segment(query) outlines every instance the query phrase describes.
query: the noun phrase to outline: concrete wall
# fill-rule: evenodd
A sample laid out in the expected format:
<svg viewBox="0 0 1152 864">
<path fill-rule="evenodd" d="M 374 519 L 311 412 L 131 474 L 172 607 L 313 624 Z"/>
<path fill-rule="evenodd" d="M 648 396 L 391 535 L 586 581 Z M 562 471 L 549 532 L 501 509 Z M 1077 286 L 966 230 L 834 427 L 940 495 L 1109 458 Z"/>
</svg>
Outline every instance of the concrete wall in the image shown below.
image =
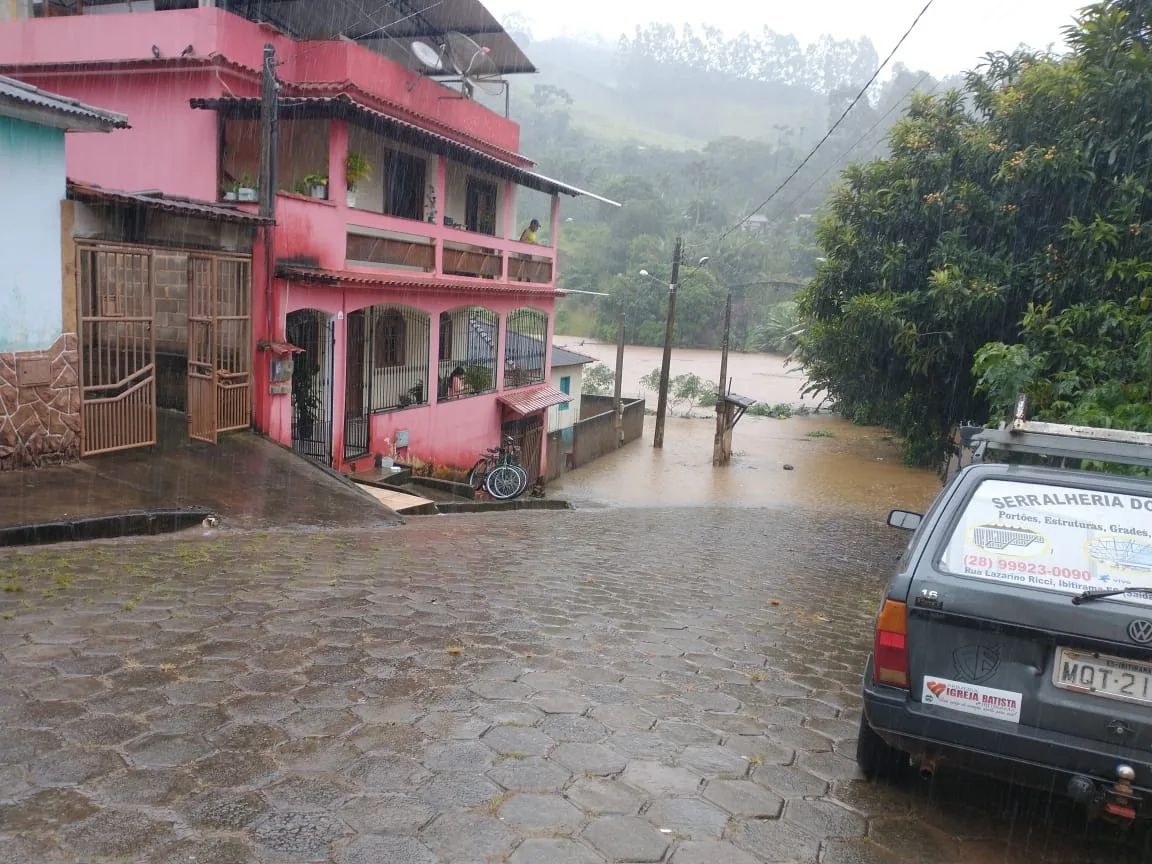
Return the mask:
<svg viewBox="0 0 1152 864">
<path fill-rule="evenodd" d="M 566 471 L 580 467 L 618 449 L 612 397 L 596 396 L 585 396 L 583 404 L 583 417 L 569 430 L 561 429 L 549 432 L 545 447 L 548 456 L 546 482 L 556 479 Z M 621 446 L 642 437 L 645 412 L 644 399 L 623 401 L 623 418 Z M 565 457 L 566 444 L 563 440 L 568 434 L 572 437 L 570 449 Z"/>
<path fill-rule="evenodd" d="M 0 116 L 0 245 L 0 351 L 7 352 L 48 349 L 62 333 L 61 201 L 65 195 L 65 132 L 61 130 Z"/>
</svg>

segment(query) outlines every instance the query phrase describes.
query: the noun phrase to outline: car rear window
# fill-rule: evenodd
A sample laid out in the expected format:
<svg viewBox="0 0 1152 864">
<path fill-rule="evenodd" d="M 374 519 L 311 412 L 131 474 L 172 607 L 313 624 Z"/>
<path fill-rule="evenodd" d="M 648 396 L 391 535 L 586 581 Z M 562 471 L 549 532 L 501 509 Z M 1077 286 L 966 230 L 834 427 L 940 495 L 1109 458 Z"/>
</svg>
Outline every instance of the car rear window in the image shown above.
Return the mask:
<svg viewBox="0 0 1152 864">
<path fill-rule="evenodd" d="M 985 480 L 976 488 L 959 519 L 940 560 L 941 569 L 951 574 L 1071 594 L 1087 590 L 1149 586 L 1149 594 L 1128 594 L 1126 600 L 1152 604 L 1152 497 L 1071 486 L 1004 480 Z"/>
</svg>

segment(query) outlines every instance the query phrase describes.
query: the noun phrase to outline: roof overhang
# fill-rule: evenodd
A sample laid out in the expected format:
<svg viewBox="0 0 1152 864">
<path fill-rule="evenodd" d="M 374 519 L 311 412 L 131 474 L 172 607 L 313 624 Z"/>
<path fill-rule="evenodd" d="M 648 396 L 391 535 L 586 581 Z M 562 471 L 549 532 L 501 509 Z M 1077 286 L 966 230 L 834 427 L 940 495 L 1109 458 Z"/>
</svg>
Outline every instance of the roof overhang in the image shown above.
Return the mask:
<svg viewBox="0 0 1152 864">
<path fill-rule="evenodd" d="M 74 99 L 49 92 L 11 78 L 0 76 L 0 116 L 5 116 L 43 126 L 62 129 L 69 132 L 107 132 L 128 127 L 128 119 L 125 115 L 94 107 Z"/>
<path fill-rule="evenodd" d="M 618 203 L 537 173 L 511 161 L 515 154 L 501 157 L 365 105 L 345 93 L 332 96 L 281 97 L 278 101 L 278 116 L 287 119 L 339 119 L 374 131 L 386 133 L 389 138 L 447 157 L 473 168 L 550 195 L 586 196 L 619 207 Z M 258 119 L 262 111 L 261 100 L 255 97 L 225 97 L 212 99 L 196 98 L 189 100 L 192 108 L 217 111 L 223 118 Z"/>
<path fill-rule="evenodd" d="M 255 226 L 268 224 L 272 221 L 253 213 L 210 202 L 187 198 L 166 196 L 157 190 L 130 192 L 104 189 L 95 185 L 69 180 L 67 184 L 67 197 L 72 200 L 103 206 L 141 207 L 211 221 L 220 221 Z"/>
<path fill-rule="evenodd" d="M 557 296 L 557 292 L 548 285 L 528 283 L 504 283 L 481 280 L 474 281 L 446 279 L 419 273 L 410 274 L 393 272 L 380 273 L 340 270 L 330 270 L 290 264 L 279 264 L 275 271 L 278 278 L 294 281 L 334 287 L 346 287 L 374 289 L 388 289 L 399 292 L 426 293 L 465 293 L 502 296 L 515 295 Z"/>
<path fill-rule="evenodd" d="M 520 416 L 525 416 L 548 408 L 557 405 L 570 403 L 573 397 L 547 385 L 536 386 L 503 392 L 496 398 L 499 402 Z"/>
</svg>

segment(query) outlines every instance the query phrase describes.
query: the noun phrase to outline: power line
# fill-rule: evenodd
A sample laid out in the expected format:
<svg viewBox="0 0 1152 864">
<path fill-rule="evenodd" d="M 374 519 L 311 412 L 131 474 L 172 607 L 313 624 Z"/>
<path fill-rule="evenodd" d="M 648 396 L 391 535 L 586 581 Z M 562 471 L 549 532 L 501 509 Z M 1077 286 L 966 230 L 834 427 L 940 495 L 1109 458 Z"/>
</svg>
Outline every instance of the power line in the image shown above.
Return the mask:
<svg viewBox="0 0 1152 864">
<path fill-rule="evenodd" d="M 829 139 L 863 97 L 930 7 L 935 0 L 928 0 L 893 48 L 837 120 L 798 165 L 761 204 L 721 234 L 717 242 L 717 246 L 728 236 L 771 202 L 806 165 Z"/>
<path fill-rule="evenodd" d="M 930 73 L 925 73 L 899 100 L 850 146 L 823 172 L 801 193 L 784 207 L 783 212 L 788 212 L 798 204 L 816 185 L 841 164 L 850 153 L 865 140 L 895 111 L 903 106 L 905 101 L 926 79 L 930 77 Z M 927 94 L 932 95 L 942 82 L 938 82 Z"/>
</svg>

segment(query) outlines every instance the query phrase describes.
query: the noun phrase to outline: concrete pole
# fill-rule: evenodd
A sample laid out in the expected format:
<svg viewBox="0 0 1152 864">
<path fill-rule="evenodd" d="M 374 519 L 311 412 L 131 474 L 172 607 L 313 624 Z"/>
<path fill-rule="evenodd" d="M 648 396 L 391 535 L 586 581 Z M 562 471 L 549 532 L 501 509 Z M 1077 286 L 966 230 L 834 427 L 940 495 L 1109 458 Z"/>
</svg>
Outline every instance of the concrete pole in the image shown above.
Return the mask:
<svg viewBox="0 0 1152 864">
<path fill-rule="evenodd" d="M 727 464 L 730 455 L 726 446 L 726 438 L 728 418 L 728 407 L 724 400 L 727 390 L 727 369 L 728 361 L 732 296 L 730 290 L 726 301 L 721 363 L 716 406 L 716 431 L 714 441 L 713 465 L 718 466 Z"/>
<path fill-rule="evenodd" d="M 622 381 L 624 358 L 625 334 L 625 314 L 620 314 L 618 320 L 617 347 L 616 363 L 614 387 L 614 403 L 615 425 L 617 431 L 616 442 L 618 448 L 622 446 L 623 440 L 622 415 Z"/>
<path fill-rule="evenodd" d="M 662 449 L 663 445 L 669 386 L 671 353 L 674 329 L 676 291 L 679 277 L 682 249 L 682 239 L 677 237 L 674 245 L 671 281 L 669 287 L 667 319 L 661 371 L 661 376 L 653 445 L 657 449 Z"/>
</svg>

